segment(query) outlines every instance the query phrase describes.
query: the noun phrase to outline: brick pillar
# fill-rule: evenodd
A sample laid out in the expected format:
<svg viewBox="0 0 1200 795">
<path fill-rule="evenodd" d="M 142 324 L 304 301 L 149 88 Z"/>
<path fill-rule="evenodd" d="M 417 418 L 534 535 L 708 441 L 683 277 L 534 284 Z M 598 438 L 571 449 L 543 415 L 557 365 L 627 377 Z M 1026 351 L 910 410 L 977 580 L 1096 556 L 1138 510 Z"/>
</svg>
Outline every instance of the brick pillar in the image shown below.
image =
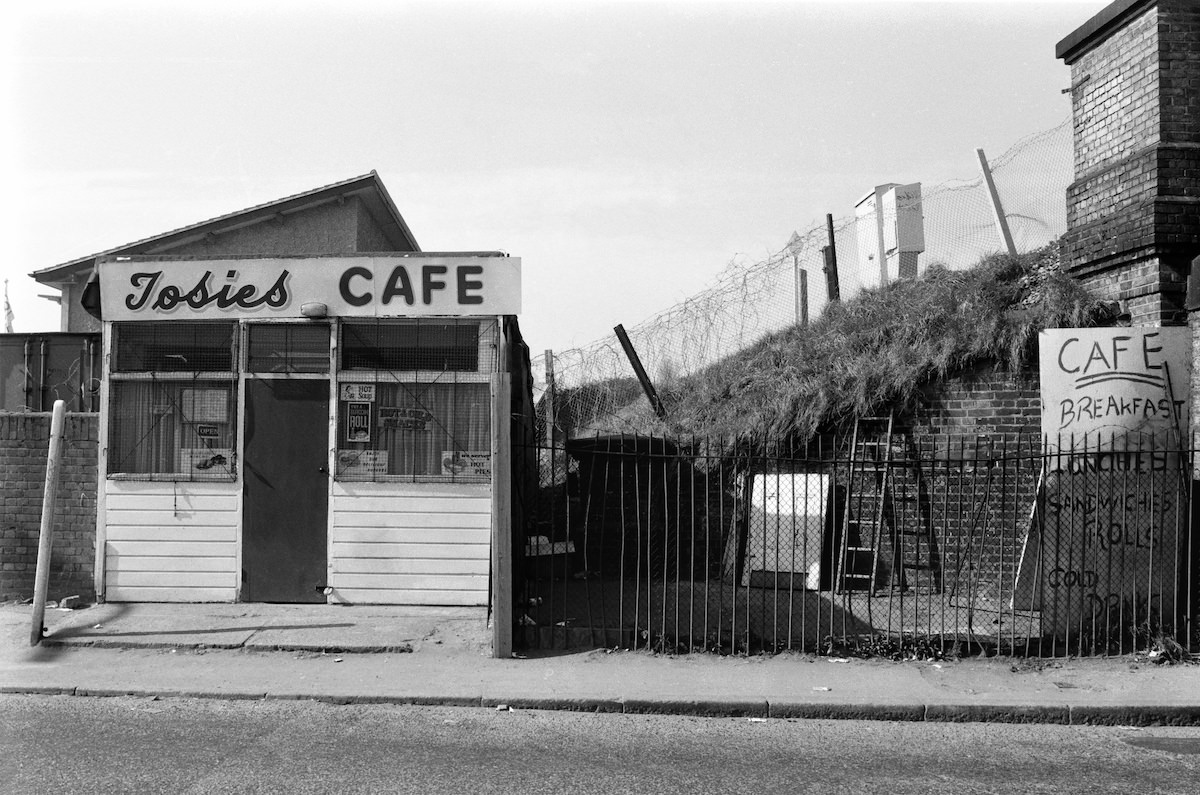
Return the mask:
<svg viewBox="0 0 1200 795">
<path fill-rule="evenodd" d="M 1069 270 L 1102 296 L 1118 300 L 1137 326 L 1186 323 L 1184 303 L 1190 259 L 1200 252 L 1200 4 L 1193 0 L 1116 0 L 1060 43 L 1056 54 L 1070 66 L 1074 140 L 1075 180 L 1067 190 L 1068 220 L 1066 259 Z"/>
</svg>

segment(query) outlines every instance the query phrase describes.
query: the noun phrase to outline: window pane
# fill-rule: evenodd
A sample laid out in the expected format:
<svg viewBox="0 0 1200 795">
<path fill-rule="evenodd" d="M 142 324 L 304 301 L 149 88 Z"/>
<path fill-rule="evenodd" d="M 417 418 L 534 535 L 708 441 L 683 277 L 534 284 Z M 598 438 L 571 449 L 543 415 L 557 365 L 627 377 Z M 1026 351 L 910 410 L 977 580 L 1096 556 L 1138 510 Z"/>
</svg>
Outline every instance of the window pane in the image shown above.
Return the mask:
<svg viewBox="0 0 1200 795">
<path fill-rule="evenodd" d="M 343 335 L 341 347 L 341 368 L 348 370 L 432 371 L 487 372 L 495 370 L 496 326 L 495 321 L 437 319 L 398 321 L 349 321 L 343 324 Z"/>
<path fill-rule="evenodd" d="M 114 372 L 174 372 L 233 371 L 233 343 L 236 327 L 235 322 L 214 322 L 204 323 L 170 322 L 136 323 L 114 323 Z"/>
<path fill-rule="evenodd" d="M 249 326 L 248 357 L 247 367 L 250 372 L 291 373 L 324 373 L 329 371 L 329 326 L 323 323 L 298 325 L 271 324 L 253 325 Z"/>
<path fill-rule="evenodd" d="M 490 387 L 481 383 L 398 384 L 394 383 L 353 384 L 354 396 L 339 388 L 340 396 L 361 399 L 339 401 L 338 445 L 338 478 L 342 480 L 377 480 L 397 477 L 423 480 L 480 482 L 490 479 Z"/>
<path fill-rule="evenodd" d="M 117 381 L 112 382 L 110 398 L 110 429 L 108 449 L 108 474 L 172 475 L 184 480 L 216 476 L 234 479 L 235 416 L 234 388 L 231 382 L 211 381 Z"/>
</svg>

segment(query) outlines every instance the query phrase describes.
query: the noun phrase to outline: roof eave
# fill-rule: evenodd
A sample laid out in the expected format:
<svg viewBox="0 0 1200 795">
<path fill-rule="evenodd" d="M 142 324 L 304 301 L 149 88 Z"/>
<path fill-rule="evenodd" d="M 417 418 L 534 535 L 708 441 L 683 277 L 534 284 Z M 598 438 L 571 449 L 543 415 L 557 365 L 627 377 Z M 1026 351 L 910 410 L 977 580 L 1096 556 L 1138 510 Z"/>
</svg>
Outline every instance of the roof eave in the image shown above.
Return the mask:
<svg viewBox="0 0 1200 795">
<path fill-rule="evenodd" d="M 154 254 L 201 238 L 218 228 L 224 231 L 250 226 L 276 216 L 295 212 L 335 200 L 340 197 L 370 189 L 377 193 L 391 220 L 401 232 L 405 243 L 415 251 L 420 251 L 419 245 L 376 172 L 373 170 L 367 174 L 315 189 L 213 218 L 33 272 L 28 274 L 38 282 L 50 286 L 59 284 L 90 268 L 99 257 L 123 254 Z"/>
</svg>

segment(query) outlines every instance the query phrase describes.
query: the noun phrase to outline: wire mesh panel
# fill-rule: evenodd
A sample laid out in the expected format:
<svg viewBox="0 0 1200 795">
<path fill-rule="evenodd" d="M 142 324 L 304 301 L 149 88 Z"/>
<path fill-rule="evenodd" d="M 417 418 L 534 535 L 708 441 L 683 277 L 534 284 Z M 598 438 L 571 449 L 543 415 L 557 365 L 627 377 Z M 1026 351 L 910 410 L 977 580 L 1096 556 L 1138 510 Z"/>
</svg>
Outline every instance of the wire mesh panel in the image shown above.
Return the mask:
<svg viewBox="0 0 1200 795">
<path fill-rule="evenodd" d="M 165 381 L 157 380 L 118 380 L 113 382 L 110 393 L 110 427 L 108 453 L 108 474 L 113 475 L 156 477 L 178 480 L 234 478 L 236 415 L 234 382 L 230 381 L 196 380 Z"/>
<path fill-rule="evenodd" d="M 489 482 L 491 467 L 491 403 L 490 376 L 497 368 L 498 328 L 494 321 L 477 319 L 395 320 L 348 321 L 342 324 L 338 382 L 337 479 L 347 481 Z"/>
<path fill-rule="evenodd" d="M 327 373 L 330 369 L 330 327 L 323 323 L 310 324 L 255 324 L 248 327 L 247 358 L 247 371 L 257 373 Z"/>
<path fill-rule="evenodd" d="M 112 368 L 109 396 L 107 475 L 140 479 L 188 480 L 236 479 L 236 322 L 176 323 L 113 323 Z"/>
<path fill-rule="evenodd" d="M 113 324 L 113 360 L 112 369 L 114 373 L 139 372 L 201 372 L 232 371 L 237 324 L 233 322 L 132 322 Z"/>
</svg>

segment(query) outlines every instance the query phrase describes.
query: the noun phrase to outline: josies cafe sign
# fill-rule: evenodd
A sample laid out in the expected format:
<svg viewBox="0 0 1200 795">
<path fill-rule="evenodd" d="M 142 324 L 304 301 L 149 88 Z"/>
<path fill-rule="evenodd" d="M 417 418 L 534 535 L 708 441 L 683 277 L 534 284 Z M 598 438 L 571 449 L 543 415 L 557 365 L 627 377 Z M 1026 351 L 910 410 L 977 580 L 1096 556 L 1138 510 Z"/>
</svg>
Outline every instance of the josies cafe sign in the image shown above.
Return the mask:
<svg viewBox="0 0 1200 795">
<path fill-rule="evenodd" d="M 1144 619 L 1150 614 L 1170 625 L 1180 562 L 1180 537 L 1189 516 L 1184 496 L 1190 485 L 1190 469 L 1177 453 L 1188 438 L 1191 371 L 1191 345 L 1189 328 L 1151 328 L 1058 329 L 1043 331 L 1039 338 L 1044 464 L 1041 495 L 1020 562 L 1013 607 L 1041 611 L 1043 630 L 1060 632 L 1094 626 L 1106 627 L 1121 617 Z"/>
<path fill-rule="evenodd" d="M 438 255 L 351 257 L 347 256 L 245 259 L 170 259 L 118 257 L 100 261 L 101 311 L 105 321 L 270 318 L 302 317 L 305 304 L 324 304 L 328 317 L 397 316 L 514 315 L 520 312 L 520 259 L 508 257 Z"/>
</svg>

